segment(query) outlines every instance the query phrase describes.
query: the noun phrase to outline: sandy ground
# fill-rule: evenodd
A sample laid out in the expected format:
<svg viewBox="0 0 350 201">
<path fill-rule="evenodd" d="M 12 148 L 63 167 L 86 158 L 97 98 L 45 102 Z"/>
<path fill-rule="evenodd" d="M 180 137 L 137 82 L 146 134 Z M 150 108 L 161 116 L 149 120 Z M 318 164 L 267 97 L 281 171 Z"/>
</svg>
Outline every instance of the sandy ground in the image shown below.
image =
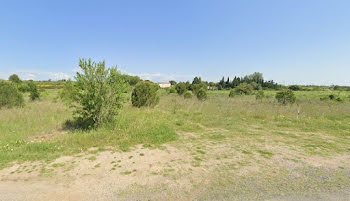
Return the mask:
<svg viewBox="0 0 350 201">
<path fill-rule="evenodd" d="M 335 157 L 328 160 L 320 157 L 306 158 L 298 157 L 302 161 L 297 163 L 286 159 L 295 155 L 292 151 L 281 156 L 277 155 L 269 159 L 262 157 L 257 154 L 245 154 L 232 147 L 232 143 L 225 141 L 187 141 L 184 137 L 184 144 L 169 144 L 159 148 L 146 148 L 141 145 L 136 147 L 131 152 L 120 152 L 113 149 L 97 153 L 93 148 L 88 153 L 72 156 L 62 157 L 51 163 L 35 162 L 30 163 L 16 164 L 0 171 L 0 201 L 26 200 L 31 201 L 58 201 L 65 200 L 69 201 L 118 200 L 268 200 L 272 201 L 289 200 L 350 200 L 350 164 L 346 163 L 350 160 L 350 156 Z M 284 152 L 277 146 L 267 148 L 280 152 Z M 344 168 L 340 171 L 336 170 L 340 164 Z M 308 167 L 307 171 L 301 171 L 304 167 Z M 284 168 L 270 168 L 275 166 Z"/>
</svg>

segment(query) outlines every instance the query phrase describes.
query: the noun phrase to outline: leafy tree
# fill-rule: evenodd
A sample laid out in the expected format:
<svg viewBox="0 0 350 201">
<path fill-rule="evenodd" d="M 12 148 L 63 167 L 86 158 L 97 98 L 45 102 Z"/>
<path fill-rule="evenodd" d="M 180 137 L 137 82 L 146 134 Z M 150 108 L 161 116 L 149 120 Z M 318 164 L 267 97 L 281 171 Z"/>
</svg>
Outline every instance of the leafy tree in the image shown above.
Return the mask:
<svg viewBox="0 0 350 201">
<path fill-rule="evenodd" d="M 184 97 L 185 99 L 189 99 L 192 98 L 192 93 L 189 91 L 188 91 L 184 93 Z"/>
<path fill-rule="evenodd" d="M 243 83 L 241 84 L 237 87 L 235 89 L 236 94 L 243 95 L 248 95 L 252 94 L 253 90 L 253 86 L 251 84 Z"/>
<path fill-rule="evenodd" d="M 258 84 L 262 84 L 264 80 L 263 78 L 263 74 L 258 72 L 256 72 L 250 75 L 248 75 L 248 79 L 250 82 L 254 82 Z"/>
<path fill-rule="evenodd" d="M 133 90 L 131 97 L 132 103 L 133 106 L 137 107 L 148 106 L 152 106 L 150 107 L 157 105 L 159 102 L 159 97 L 157 93 L 159 86 L 149 81 L 144 81 L 138 83 Z"/>
<path fill-rule="evenodd" d="M 87 129 L 97 127 L 103 124 L 114 120 L 119 110 L 122 106 L 122 102 L 124 101 L 124 94 L 127 90 L 128 86 L 121 74 L 118 72 L 116 67 L 105 68 L 105 62 L 94 63 L 90 60 L 80 59 L 79 66 L 83 72 L 76 74 L 75 78 L 77 82 L 68 84 L 63 90 L 71 90 L 70 92 L 66 92 L 70 105 L 70 106 L 74 108 L 74 116 L 77 126 Z"/>
<path fill-rule="evenodd" d="M 196 95 L 198 100 L 206 100 L 207 98 L 207 94 L 206 90 L 205 90 L 202 88 L 200 88 Z"/>
<path fill-rule="evenodd" d="M 225 83 L 225 88 L 229 88 L 230 86 L 230 78 L 228 77 L 226 82 Z"/>
<path fill-rule="evenodd" d="M 239 86 L 240 82 L 240 78 L 235 76 L 231 83 L 231 86 L 229 87 L 234 88 L 238 86 Z"/>
<path fill-rule="evenodd" d="M 168 82 L 172 85 L 176 85 L 178 83 L 176 82 L 177 81 L 171 80 Z"/>
<path fill-rule="evenodd" d="M 13 74 L 9 77 L 9 81 L 11 81 L 15 83 L 21 83 L 21 81 L 18 75 L 17 74 Z"/>
<path fill-rule="evenodd" d="M 30 99 L 33 101 L 37 99 L 39 99 L 40 95 L 40 94 L 36 85 L 34 82 L 35 81 L 30 80 L 32 81 L 29 81 L 28 86 L 28 90 L 30 94 L 29 95 Z"/>
<path fill-rule="evenodd" d="M 193 86 L 195 84 L 199 84 L 203 81 L 201 81 L 201 77 L 195 77 L 193 81 L 192 82 Z"/>
<path fill-rule="evenodd" d="M 286 104 L 290 103 L 292 104 L 296 102 L 296 97 L 293 91 L 289 89 L 285 90 L 282 91 L 278 92 L 277 92 L 275 97 L 279 103 L 281 103 L 285 105 Z"/>
<path fill-rule="evenodd" d="M 218 84 L 218 89 L 220 90 L 224 88 L 225 88 L 225 80 L 223 76 L 222 78 Z"/>
<path fill-rule="evenodd" d="M 179 95 L 183 95 L 187 90 L 186 84 L 182 82 L 180 83 L 178 83 L 175 88 L 177 92 Z"/>
<path fill-rule="evenodd" d="M 2 107 L 6 107 L 23 106 L 24 104 L 24 99 L 22 93 L 19 92 L 15 84 L 14 84 L 10 82 L 2 81 L 0 79 L 0 108 Z"/>
</svg>

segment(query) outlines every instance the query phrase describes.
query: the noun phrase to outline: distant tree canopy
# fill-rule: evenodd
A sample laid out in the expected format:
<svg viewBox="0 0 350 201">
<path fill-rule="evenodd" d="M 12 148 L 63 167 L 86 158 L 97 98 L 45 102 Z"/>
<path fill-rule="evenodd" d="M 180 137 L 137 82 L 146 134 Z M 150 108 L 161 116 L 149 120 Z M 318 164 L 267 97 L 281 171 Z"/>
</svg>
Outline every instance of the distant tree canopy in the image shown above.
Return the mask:
<svg viewBox="0 0 350 201">
<path fill-rule="evenodd" d="M 141 78 L 137 76 L 133 76 L 125 74 L 121 75 L 121 76 L 125 81 L 127 83 L 131 86 L 132 86 L 136 85 L 140 80 L 141 82 Z"/>
<path fill-rule="evenodd" d="M 221 77 L 223 78 L 217 83 L 217 86 L 219 90 L 226 89 L 232 89 L 237 87 L 241 84 L 244 83 L 251 84 L 255 90 L 258 90 L 262 88 L 278 89 L 281 88 L 281 85 L 279 85 L 272 80 L 268 81 L 265 81 L 262 73 L 254 72 L 256 73 L 250 74 L 252 75 L 247 75 L 243 77 L 239 77 L 235 76 L 231 81 L 229 77 L 225 80 L 225 77 Z"/>
<path fill-rule="evenodd" d="M 176 82 L 177 81 L 171 80 L 168 82 L 172 85 L 176 85 L 178 83 Z"/>
<path fill-rule="evenodd" d="M 17 74 L 13 74 L 9 77 L 9 81 L 11 81 L 15 83 L 21 83 L 21 81 L 18 75 Z"/>
<path fill-rule="evenodd" d="M 193 86 L 195 84 L 200 84 L 202 82 L 201 77 L 195 77 L 192 82 Z"/>
</svg>

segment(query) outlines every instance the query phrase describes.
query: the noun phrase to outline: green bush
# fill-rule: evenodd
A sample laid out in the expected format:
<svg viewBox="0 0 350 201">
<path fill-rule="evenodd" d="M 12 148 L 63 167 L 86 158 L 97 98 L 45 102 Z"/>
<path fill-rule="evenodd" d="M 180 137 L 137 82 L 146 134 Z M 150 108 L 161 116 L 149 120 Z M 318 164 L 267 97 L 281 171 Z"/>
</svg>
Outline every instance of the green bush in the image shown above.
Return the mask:
<svg viewBox="0 0 350 201">
<path fill-rule="evenodd" d="M 78 90 L 77 88 L 72 81 L 68 80 L 63 86 L 62 91 L 61 89 L 58 93 L 58 98 L 59 98 L 65 102 L 69 104 L 72 102 L 76 102 L 78 101 L 77 98 Z"/>
<path fill-rule="evenodd" d="M 8 108 L 15 106 L 23 106 L 24 104 L 24 99 L 22 93 L 19 92 L 15 84 L 11 83 L 12 82 L 0 81 L 0 108 L 3 107 L 10 107 Z"/>
<path fill-rule="evenodd" d="M 241 84 L 235 88 L 235 90 L 236 94 L 243 95 L 248 95 L 252 94 L 253 90 L 253 86 L 249 84 L 245 83 L 243 83 Z"/>
<path fill-rule="evenodd" d="M 290 90 L 295 91 L 300 91 L 301 89 L 301 87 L 297 85 L 292 85 L 288 87 Z"/>
<path fill-rule="evenodd" d="M 296 97 L 293 91 L 289 89 L 285 90 L 282 91 L 278 92 L 277 92 L 275 97 L 279 103 L 285 104 L 284 105 L 289 103 L 292 104 L 296 102 Z"/>
<path fill-rule="evenodd" d="M 333 95 L 335 94 L 329 94 L 331 95 L 325 96 L 320 98 L 321 101 L 325 101 L 328 100 L 341 102 L 345 101 L 343 100 L 345 99 L 339 96 Z"/>
<path fill-rule="evenodd" d="M 172 87 L 169 89 L 169 93 L 176 93 L 176 91 L 174 87 Z"/>
<path fill-rule="evenodd" d="M 263 90 L 259 90 L 255 95 L 256 100 L 261 100 L 265 98 L 265 94 Z"/>
<path fill-rule="evenodd" d="M 205 91 L 207 91 L 207 85 L 203 82 L 199 83 L 201 84 L 192 84 L 191 87 L 193 94 L 197 95 L 198 92 L 202 89 Z"/>
<path fill-rule="evenodd" d="M 74 124 L 80 128 L 87 129 L 97 127 L 103 124 L 114 120 L 125 99 L 125 92 L 127 91 L 128 85 L 117 70 L 116 67 L 105 69 L 105 62 L 94 63 L 90 60 L 80 59 L 79 63 L 82 73 L 78 73 L 75 77 L 76 82 L 66 85 L 60 95 L 65 97 L 70 102 L 70 106 L 74 108 L 74 116 L 75 120 Z"/>
<path fill-rule="evenodd" d="M 236 93 L 235 90 L 231 89 L 233 90 L 230 90 L 229 97 L 232 97 L 230 98 L 235 97 Z"/>
<path fill-rule="evenodd" d="M 28 86 L 28 90 L 30 94 L 29 95 L 30 99 L 33 101 L 37 99 L 39 99 L 40 95 L 40 94 L 36 85 L 33 81 L 29 81 Z"/>
<path fill-rule="evenodd" d="M 159 97 L 157 93 L 159 86 L 149 81 L 142 81 L 137 84 L 133 90 L 131 98 L 132 102 L 132 105 L 136 107 L 149 106 L 154 106 L 158 104 L 159 102 Z"/>
<path fill-rule="evenodd" d="M 184 92 L 184 97 L 185 99 L 189 99 L 192 98 L 192 93 L 188 91 L 185 93 Z"/>
<path fill-rule="evenodd" d="M 19 91 L 24 93 L 29 91 L 29 88 L 27 84 L 25 83 L 19 83 L 21 84 L 17 84 L 17 87 Z"/>
<path fill-rule="evenodd" d="M 186 84 L 184 83 L 180 83 L 178 84 L 177 84 L 175 88 L 177 92 L 179 95 L 183 95 L 187 90 Z"/>
<path fill-rule="evenodd" d="M 207 98 L 207 94 L 206 89 L 205 91 L 202 87 L 201 90 L 200 88 L 196 95 L 198 100 L 206 100 Z"/>
</svg>

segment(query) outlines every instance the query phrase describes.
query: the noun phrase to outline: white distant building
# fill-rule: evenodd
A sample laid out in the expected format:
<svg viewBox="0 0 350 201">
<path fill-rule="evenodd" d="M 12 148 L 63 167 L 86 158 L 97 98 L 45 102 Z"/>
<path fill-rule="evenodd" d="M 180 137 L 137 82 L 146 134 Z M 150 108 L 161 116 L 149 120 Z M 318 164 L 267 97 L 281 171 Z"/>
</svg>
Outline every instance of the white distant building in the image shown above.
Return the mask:
<svg viewBox="0 0 350 201">
<path fill-rule="evenodd" d="M 167 88 L 171 87 L 171 83 L 167 82 L 162 82 L 158 83 L 161 89 L 162 88 Z"/>
</svg>

